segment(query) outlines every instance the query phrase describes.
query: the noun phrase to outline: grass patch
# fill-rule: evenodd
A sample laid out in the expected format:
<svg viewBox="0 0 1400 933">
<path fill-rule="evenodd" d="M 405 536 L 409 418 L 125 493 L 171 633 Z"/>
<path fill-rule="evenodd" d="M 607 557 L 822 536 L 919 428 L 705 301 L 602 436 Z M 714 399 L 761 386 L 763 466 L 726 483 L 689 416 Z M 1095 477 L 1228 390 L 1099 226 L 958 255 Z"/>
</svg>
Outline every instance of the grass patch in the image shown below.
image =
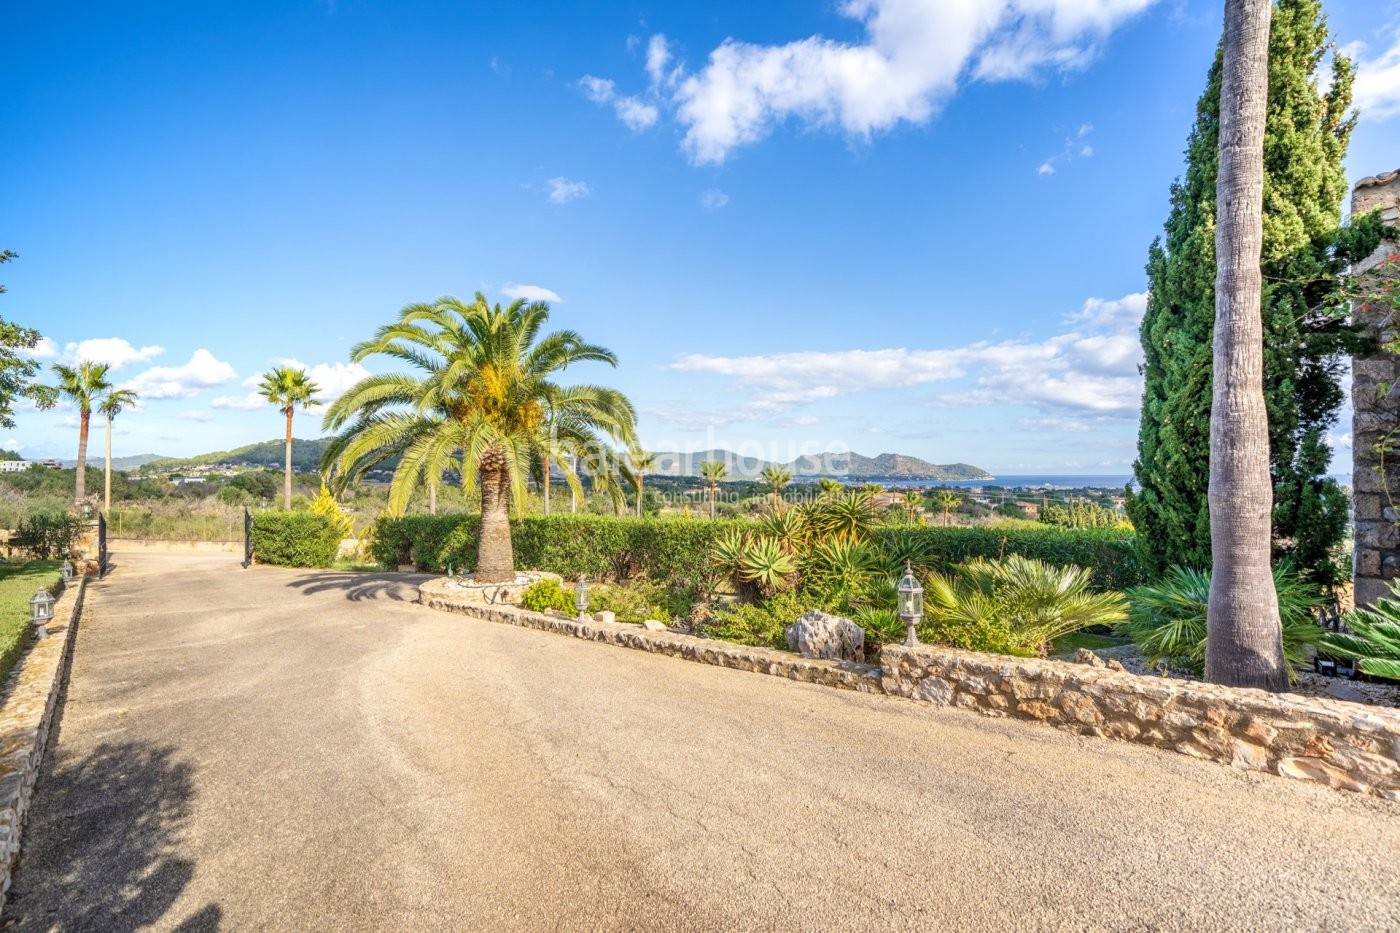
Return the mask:
<svg viewBox="0 0 1400 933">
<path fill-rule="evenodd" d="M 1130 643 L 1129 639 L 1082 632 L 1071 632 L 1054 641 L 1050 650 L 1050 655 L 1071 654 L 1083 647 L 1092 650 L 1108 649 L 1122 646 Z"/>
<path fill-rule="evenodd" d="M 30 622 L 29 600 L 36 594 L 40 586 L 51 585 L 58 581 L 60 561 L 37 561 L 0 565 L 0 685 L 7 676 L 32 639 L 33 627 Z"/>
</svg>

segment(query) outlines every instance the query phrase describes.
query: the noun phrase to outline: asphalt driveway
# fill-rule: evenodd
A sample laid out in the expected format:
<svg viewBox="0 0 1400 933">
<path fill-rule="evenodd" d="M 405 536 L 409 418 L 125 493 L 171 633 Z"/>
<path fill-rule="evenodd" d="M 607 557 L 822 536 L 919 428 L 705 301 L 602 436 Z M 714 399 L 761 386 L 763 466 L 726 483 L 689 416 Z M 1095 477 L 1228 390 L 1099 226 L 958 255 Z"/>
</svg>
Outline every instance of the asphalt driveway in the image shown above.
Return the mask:
<svg viewBox="0 0 1400 933">
<path fill-rule="evenodd" d="M 883 697 L 837 691 L 439 613 L 411 603 L 418 577 L 240 568 L 231 558 L 116 554 L 116 572 L 90 588 L 59 733 L 39 785 L 5 919 L 21 930 L 986 929 L 1400 929 L 1400 806 L 1145 749 Z"/>
</svg>

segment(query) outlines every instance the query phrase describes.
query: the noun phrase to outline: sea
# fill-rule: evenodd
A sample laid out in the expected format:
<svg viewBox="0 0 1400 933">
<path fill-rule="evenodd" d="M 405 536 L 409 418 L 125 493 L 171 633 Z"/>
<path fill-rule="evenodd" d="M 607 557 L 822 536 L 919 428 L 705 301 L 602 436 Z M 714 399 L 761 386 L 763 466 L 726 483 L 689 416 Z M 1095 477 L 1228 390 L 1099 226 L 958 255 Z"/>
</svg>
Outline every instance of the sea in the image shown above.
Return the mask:
<svg viewBox="0 0 1400 933">
<path fill-rule="evenodd" d="M 1130 474 L 998 474 L 994 479 L 950 481 L 906 480 L 881 480 L 882 484 L 888 488 L 912 486 L 945 486 L 959 488 L 969 488 L 991 486 L 1014 488 L 1060 489 L 1096 488 L 1120 491 L 1134 480 Z M 1351 485 L 1351 476 L 1347 474 L 1328 474 L 1343 487 L 1349 489 Z"/>
</svg>

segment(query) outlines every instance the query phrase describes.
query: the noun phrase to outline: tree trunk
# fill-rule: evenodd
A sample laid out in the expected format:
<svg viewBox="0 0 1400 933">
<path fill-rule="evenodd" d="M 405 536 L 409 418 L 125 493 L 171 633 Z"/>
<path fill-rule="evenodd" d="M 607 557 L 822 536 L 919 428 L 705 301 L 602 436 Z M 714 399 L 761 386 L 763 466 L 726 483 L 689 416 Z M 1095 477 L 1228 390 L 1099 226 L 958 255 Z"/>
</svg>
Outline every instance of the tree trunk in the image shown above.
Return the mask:
<svg viewBox="0 0 1400 933">
<path fill-rule="evenodd" d="M 1216 234 L 1217 263 L 1210 454 L 1209 505 L 1213 563 L 1209 601 L 1205 674 L 1209 682 L 1282 691 L 1287 685 L 1278 606 L 1271 570 L 1271 526 L 1272 498 L 1269 436 L 1263 389 L 1263 337 L 1261 299 L 1263 180 L 1263 141 L 1267 107 L 1270 0 L 1226 0 Z"/>
<path fill-rule="evenodd" d="M 543 477 L 544 477 L 542 494 L 543 498 L 543 514 L 547 517 L 550 513 L 550 459 L 546 456 L 543 461 Z"/>
<path fill-rule="evenodd" d="M 104 480 L 104 514 L 110 512 L 111 494 L 112 460 L 112 439 L 113 415 L 108 414 L 106 418 L 106 434 Z"/>
<path fill-rule="evenodd" d="M 428 506 L 429 514 L 435 516 L 437 513 L 437 483 L 434 481 L 429 481 L 428 488 L 429 497 Z"/>
<path fill-rule="evenodd" d="M 284 494 L 284 510 L 291 511 L 292 489 L 292 453 L 293 431 L 293 409 L 290 405 L 285 409 L 286 421 L 285 445 Z"/>
<path fill-rule="evenodd" d="M 710 485 L 710 517 L 713 521 L 716 516 L 716 484 L 712 482 Z"/>
<path fill-rule="evenodd" d="M 75 476 L 75 502 L 80 503 L 84 500 L 86 494 L 85 479 L 88 440 L 91 414 L 90 409 L 85 409 L 80 412 L 80 433 Z"/>
<path fill-rule="evenodd" d="M 515 577 L 512 542 L 509 521 L 510 495 L 509 481 L 503 453 L 493 448 L 486 451 L 480 459 L 479 478 L 482 502 L 480 535 L 478 549 L 478 562 L 473 576 L 476 583 L 499 583 L 513 581 Z"/>
</svg>

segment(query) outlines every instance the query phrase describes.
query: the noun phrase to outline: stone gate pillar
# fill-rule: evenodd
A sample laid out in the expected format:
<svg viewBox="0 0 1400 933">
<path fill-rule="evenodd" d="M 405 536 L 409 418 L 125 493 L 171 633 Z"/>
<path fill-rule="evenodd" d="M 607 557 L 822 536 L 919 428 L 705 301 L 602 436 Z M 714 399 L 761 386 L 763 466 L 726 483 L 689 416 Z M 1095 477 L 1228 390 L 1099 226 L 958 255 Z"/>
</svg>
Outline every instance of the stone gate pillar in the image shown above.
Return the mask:
<svg viewBox="0 0 1400 933">
<path fill-rule="evenodd" d="M 1394 435 L 1395 451 L 1382 455 L 1376 445 L 1400 424 L 1400 357 L 1388 351 L 1353 357 L 1352 403 L 1353 407 L 1353 516 L 1355 532 L 1354 587 L 1356 605 L 1367 605 L 1388 594 L 1387 581 L 1400 576 L 1400 434 Z M 1380 209 L 1387 224 L 1400 224 L 1400 170 L 1360 180 L 1353 190 L 1352 216 L 1360 216 Z M 1356 307 L 1353 312 L 1368 334 L 1388 343 L 1400 336 L 1400 317 L 1393 311 Z M 1371 256 L 1352 270 L 1354 274 L 1367 271 L 1400 248 L 1395 242 L 1386 242 Z"/>
</svg>

